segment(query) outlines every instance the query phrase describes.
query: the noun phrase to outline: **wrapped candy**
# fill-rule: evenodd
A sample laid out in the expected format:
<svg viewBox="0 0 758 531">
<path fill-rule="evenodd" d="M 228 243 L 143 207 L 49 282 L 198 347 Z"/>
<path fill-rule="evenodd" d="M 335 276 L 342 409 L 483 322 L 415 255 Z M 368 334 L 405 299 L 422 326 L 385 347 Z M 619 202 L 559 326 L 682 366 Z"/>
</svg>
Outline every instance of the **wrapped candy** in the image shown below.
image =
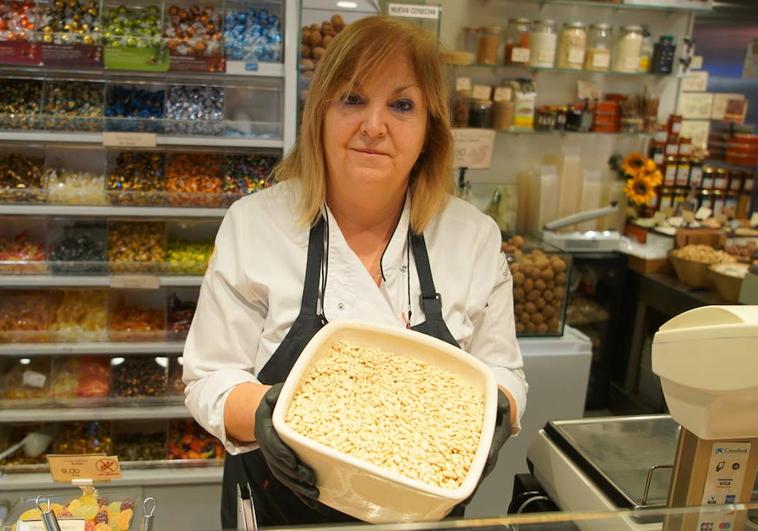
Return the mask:
<svg viewBox="0 0 758 531">
<path fill-rule="evenodd" d="M 107 339 L 106 331 L 107 327 L 108 292 L 104 290 L 65 290 L 62 295 L 62 299 L 55 312 L 52 329 L 56 333 L 58 341 L 103 341 Z"/>
<path fill-rule="evenodd" d="M 33 290 L 5 290 L 0 293 L 0 342 L 39 342 L 48 340 L 51 317 L 50 296 L 48 292 Z"/>
<path fill-rule="evenodd" d="M 164 241 L 165 237 L 165 224 L 158 222 L 116 222 L 111 225 L 108 236 L 108 252 L 111 271 L 116 272 L 159 272 L 165 259 Z"/>
<path fill-rule="evenodd" d="M 4 239 L 0 238 L 0 273 L 25 274 L 38 274 L 47 272 L 46 256 L 44 243 L 33 241 L 27 231 L 17 234 L 13 239 Z"/>
<path fill-rule="evenodd" d="M 221 459 L 224 455 L 224 449 L 222 444 L 214 437 L 210 435 L 201 427 L 193 421 L 187 420 L 174 420 L 171 424 L 169 435 L 169 448 L 168 459 Z"/>
<path fill-rule="evenodd" d="M 249 63 L 266 62 L 281 62 L 282 35 L 279 17 L 265 9 L 245 8 L 229 8 L 226 15 L 224 37 L 227 59 L 237 61 L 245 61 Z"/>
</svg>

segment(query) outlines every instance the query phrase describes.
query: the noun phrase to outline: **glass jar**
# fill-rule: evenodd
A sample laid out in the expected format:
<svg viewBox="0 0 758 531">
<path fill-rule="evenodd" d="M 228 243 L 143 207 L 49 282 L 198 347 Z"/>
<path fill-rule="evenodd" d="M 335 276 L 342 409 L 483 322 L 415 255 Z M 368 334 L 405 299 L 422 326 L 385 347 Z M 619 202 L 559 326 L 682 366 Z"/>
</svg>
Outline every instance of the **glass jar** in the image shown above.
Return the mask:
<svg viewBox="0 0 758 531">
<path fill-rule="evenodd" d="M 513 103 L 510 101 L 498 101 L 494 103 L 493 109 L 493 128 L 497 130 L 506 130 L 511 127 L 513 119 Z"/>
<path fill-rule="evenodd" d="M 478 32 L 479 28 L 475 27 L 463 27 L 464 48 L 465 50 L 475 56 L 477 52 L 478 40 Z"/>
<path fill-rule="evenodd" d="M 509 19 L 505 35 L 504 64 L 528 64 L 530 55 L 529 43 L 530 21 L 526 18 Z"/>
<path fill-rule="evenodd" d="M 643 39 L 643 30 L 641 26 L 637 25 L 628 25 L 622 27 L 621 34 L 615 45 L 612 60 L 612 70 L 617 72 L 628 73 L 638 73 Z"/>
<path fill-rule="evenodd" d="M 648 27 L 643 27 L 643 38 L 640 50 L 639 66 L 638 71 L 642 73 L 650 72 L 651 62 L 653 54 L 653 44 L 651 35 L 647 28 Z"/>
<path fill-rule="evenodd" d="M 464 128 L 468 126 L 472 92 L 469 90 L 461 90 L 456 92 L 451 103 L 451 126 L 457 128 Z"/>
<path fill-rule="evenodd" d="M 473 128 L 492 128 L 492 102 L 488 100 L 473 100 L 470 107 L 469 116 L 469 126 Z"/>
<path fill-rule="evenodd" d="M 479 28 L 479 35 L 477 51 L 477 63 L 482 64 L 487 64 L 492 65 L 497 64 L 498 55 L 500 26 L 487 26 Z"/>
<path fill-rule="evenodd" d="M 600 23 L 591 25 L 588 35 L 584 67 L 586 70 L 597 71 L 608 71 L 610 67 L 611 57 L 611 36 L 612 34 L 610 25 L 605 23 Z"/>
<path fill-rule="evenodd" d="M 587 45 L 587 34 L 585 25 L 580 22 L 571 22 L 565 24 L 561 33 L 558 47 L 557 58 L 557 67 L 560 68 L 580 70 L 583 66 Z"/>
<path fill-rule="evenodd" d="M 551 20 L 538 20 L 533 23 L 529 36 L 530 54 L 529 64 L 534 67 L 549 68 L 553 67 L 555 61 L 557 38 L 555 26 L 555 22 Z"/>
</svg>

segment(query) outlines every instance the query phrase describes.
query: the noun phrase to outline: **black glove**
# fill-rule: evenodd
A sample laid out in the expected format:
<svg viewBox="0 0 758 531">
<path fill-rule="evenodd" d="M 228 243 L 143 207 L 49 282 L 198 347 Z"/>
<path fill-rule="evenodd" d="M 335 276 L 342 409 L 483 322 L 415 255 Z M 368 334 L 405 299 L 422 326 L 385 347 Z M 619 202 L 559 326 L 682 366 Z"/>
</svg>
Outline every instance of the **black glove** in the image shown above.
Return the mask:
<svg viewBox="0 0 758 531">
<path fill-rule="evenodd" d="M 318 508 L 319 491 L 316 487 L 315 475 L 312 469 L 300 461 L 295 454 L 281 439 L 275 431 L 272 420 L 273 411 L 280 394 L 283 384 L 279 383 L 271 387 L 264 395 L 255 413 L 255 437 L 265 460 L 275 478 L 287 487 L 307 506 L 314 510 Z"/>
<path fill-rule="evenodd" d="M 464 501 L 462 505 L 467 505 L 473 498 L 485 477 L 489 475 L 495 468 L 500 450 L 511 434 L 510 410 L 510 403 L 507 397 L 502 391 L 498 390 L 496 420 L 493 438 L 485 465 L 477 486 L 471 496 Z"/>
</svg>

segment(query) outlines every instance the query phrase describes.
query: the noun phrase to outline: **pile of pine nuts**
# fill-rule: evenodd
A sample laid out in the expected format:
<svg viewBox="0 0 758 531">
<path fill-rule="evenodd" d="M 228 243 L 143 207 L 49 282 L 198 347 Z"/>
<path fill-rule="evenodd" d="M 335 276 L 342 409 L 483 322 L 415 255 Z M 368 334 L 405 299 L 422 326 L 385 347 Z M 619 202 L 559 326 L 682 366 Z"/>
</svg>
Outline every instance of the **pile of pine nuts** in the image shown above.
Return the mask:
<svg viewBox="0 0 758 531">
<path fill-rule="evenodd" d="M 287 411 L 285 422 L 300 434 L 349 455 L 430 485 L 452 489 L 459 487 L 465 479 L 479 444 L 484 416 L 484 394 L 458 375 L 413 358 L 373 348 L 338 342 L 305 375 Z"/>
</svg>

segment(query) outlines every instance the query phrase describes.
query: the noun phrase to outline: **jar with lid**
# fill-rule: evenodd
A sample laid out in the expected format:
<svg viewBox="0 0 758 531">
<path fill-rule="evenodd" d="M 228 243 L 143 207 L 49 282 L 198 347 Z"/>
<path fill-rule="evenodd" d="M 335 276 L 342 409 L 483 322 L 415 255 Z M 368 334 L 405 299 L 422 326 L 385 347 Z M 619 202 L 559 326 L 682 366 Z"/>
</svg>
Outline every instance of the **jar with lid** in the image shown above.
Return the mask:
<svg viewBox="0 0 758 531">
<path fill-rule="evenodd" d="M 713 188 L 715 176 L 715 169 L 709 166 L 704 168 L 701 186 L 702 190 L 711 191 Z"/>
<path fill-rule="evenodd" d="M 610 67 L 611 57 L 611 26 L 605 23 L 591 24 L 588 34 L 584 68 L 591 71 L 608 71 Z"/>
<path fill-rule="evenodd" d="M 471 104 L 469 114 L 469 126 L 473 128 L 492 128 L 492 102 L 489 100 L 478 100 L 474 99 Z"/>
<path fill-rule="evenodd" d="M 677 164 L 677 170 L 675 180 L 675 185 L 680 187 L 684 187 L 688 186 L 689 182 L 690 166 L 690 162 L 689 157 L 679 156 Z"/>
<path fill-rule="evenodd" d="M 562 68 L 579 70 L 583 67 L 587 45 L 587 34 L 585 25 L 580 22 L 571 22 L 565 24 L 561 33 L 558 46 L 557 59 L 557 67 Z"/>
<path fill-rule="evenodd" d="M 471 103 L 471 98 L 472 94 L 471 90 L 460 90 L 455 93 L 451 103 L 451 123 L 452 127 L 461 128 L 467 127 L 469 123 L 469 115 Z"/>
<path fill-rule="evenodd" d="M 701 188 L 703 181 L 703 164 L 702 160 L 697 159 L 693 159 L 690 164 L 689 186 L 692 188 Z"/>
<path fill-rule="evenodd" d="M 663 183 L 666 186 L 675 186 L 676 182 L 676 178 L 678 170 L 678 162 L 677 158 L 673 156 L 666 157 L 665 169 Z"/>
<path fill-rule="evenodd" d="M 620 36 L 616 42 L 613 53 L 612 60 L 612 70 L 617 72 L 626 73 L 634 73 L 638 72 L 643 38 L 643 30 L 641 26 L 637 25 L 627 25 L 622 27 Z"/>
<path fill-rule="evenodd" d="M 477 50 L 477 63 L 493 65 L 498 63 L 498 56 L 500 26 L 487 26 L 479 28 L 479 36 Z"/>
<path fill-rule="evenodd" d="M 533 23 L 529 36 L 530 54 L 529 64 L 534 67 L 549 68 L 553 67 L 555 61 L 557 38 L 555 23 L 553 20 L 538 20 Z"/>
<path fill-rule="evenodd" d="M 673 69 L 676 47 L 672 36 L 665 35 L 660 37 L 659 42 L 654 45 L 653 55 L 651 65 L 651 72 L 661 74 L 671 74 Z"/>
<path fill-rule="evenodd" d="M 478 41 L 478 32 L 479 28 L 475 27 L 467 27 L 469 26 L 463 28 L 464 49 L 473 55 L 476 55 L 477 51 Z"/>
<path fill-rule="evenodd" d="M 497 130 L 507 130 L 511 127 L 513 119 L 513 102 L 509 101 L 495 101 L 493 108 L 493 128 Z"/>
<path fill-rule="evenodd" d="M 715 172 L 713 183 L 713 190 L 725 192 L 729 189 L 728 188 L 729 173 L 723 168 L 718 168 Z"/>
<path fill-rule="evenodd" d="M 528 18 L 517 18 L 509 20 L 505 35 L 504 64 L 528 64 L 530 55 L 529 42 L 530 22 Z"/>
<path fill-rule="evenodd" d="M 728 187 L 730 192 L 740 193 L 742 190 L 745 177 L 744 173 L 741 171 L 733 171 L 730 176 L 729 183 Z"/>
</svg>

